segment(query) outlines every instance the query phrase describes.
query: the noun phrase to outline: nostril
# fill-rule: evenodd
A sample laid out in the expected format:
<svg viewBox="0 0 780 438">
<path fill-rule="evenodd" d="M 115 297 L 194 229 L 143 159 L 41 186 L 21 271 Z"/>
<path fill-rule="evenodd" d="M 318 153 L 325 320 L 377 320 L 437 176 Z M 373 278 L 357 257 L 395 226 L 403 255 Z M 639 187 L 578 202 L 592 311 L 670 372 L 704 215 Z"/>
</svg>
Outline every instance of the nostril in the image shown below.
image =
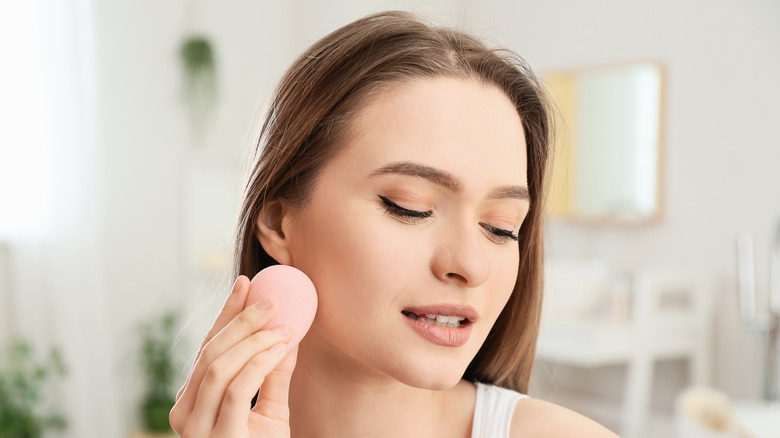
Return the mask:
<svg viewBox="0 0 780 438">
<path fill-rule="evenodd" d="M 447 273 L 446 276 L 447 278 L 456 280 L 464 283 L 468 283 L 468 282 L 467 278 L 460 274 L 454 273 L 450 272 L 452 273 Z"/>
</svg>

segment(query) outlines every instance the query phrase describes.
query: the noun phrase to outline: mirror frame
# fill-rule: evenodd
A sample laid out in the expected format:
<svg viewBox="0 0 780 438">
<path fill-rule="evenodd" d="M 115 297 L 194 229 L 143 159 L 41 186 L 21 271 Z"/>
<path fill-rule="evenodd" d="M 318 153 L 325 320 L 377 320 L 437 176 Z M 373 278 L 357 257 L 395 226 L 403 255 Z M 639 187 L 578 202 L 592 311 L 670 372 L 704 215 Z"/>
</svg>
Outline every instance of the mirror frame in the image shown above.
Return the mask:
<svg viewBox="0 0 780 438">
<path fill-rule="evenodd" d="M 550 181 L 547 211 L 551 218 L 571 222 L 601 225 L 645 225 L 659 222 L 664 215 L 664 193 L 665 186 L 663 177 L 665 156 L 664 145 L 665 141 L 666 73 L 664 66 L 659 61 L 635 61 L 597 66 L 549 70 L 541 75 L 543 84 L 554 105 L 555 121 L 553 140 L 553 157 L 550 172 Z M 549 84 L 551 77 L 562 78 L 573 82 L 584 75 L 602 72 L 608 73 L 638 66 L 650 66 L 658 72 L 659 81 L 658 100 L 658 115 L 655 176 L 655 207 L 651 213 L 632 216 L 619 213 L 587 214 L 576 210 L 573 185 L 576 173 L 576 160 L 572 157 L 576 151 L 571 132 L 573 128 L 564 118 L 566 104 L 573 108 L 572 102 L 562 104 L 554 89 Z"/>
</svg>

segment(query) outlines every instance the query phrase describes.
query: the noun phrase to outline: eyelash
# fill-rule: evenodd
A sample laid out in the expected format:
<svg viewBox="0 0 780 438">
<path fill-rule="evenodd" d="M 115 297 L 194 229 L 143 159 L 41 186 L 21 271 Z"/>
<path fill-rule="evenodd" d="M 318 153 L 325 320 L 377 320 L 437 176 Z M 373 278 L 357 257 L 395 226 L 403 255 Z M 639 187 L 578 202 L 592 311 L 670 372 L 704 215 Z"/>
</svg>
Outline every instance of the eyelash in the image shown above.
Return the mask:
<svg viewBox="0 0 780 438">
<path fill-rule="evenodd" d="M 416 222 L 418 222 L 431 217 L 433 212 L 429 211 L 423 211 L 411 210 L 401 207 L 388 198 L 380 195 L 379 196 L 384 205 L 386 212 L 394 216 L 404 218 Z"/>
<path fill-rule="evenodd" d="M 492 238 L 500 243 L 506 243 L 510 241 L 518 242 L 520 238 L 520 234 L 514 234 L 512 231 L 491 226 L 487 224 L 481 223 L 480 225 L 485 229 L 492 234 Z"/>
<path fill-rule="evenodd" d="M 387 213 L 400 218 L 413 222 L 420 222 L 432 216 L 432 211 L 420 211 L 407 209 L 400 206 L 385 196 L 378 195 L 383 204 Z M 480 223 L 481 227 L 491 234 L 491 239 L 498 243 L 506 243 L 510 241 L 519 241 L 521 235 L 515 234 L 509 230 L 498 228 L 485 223 Z"/>
</svg>

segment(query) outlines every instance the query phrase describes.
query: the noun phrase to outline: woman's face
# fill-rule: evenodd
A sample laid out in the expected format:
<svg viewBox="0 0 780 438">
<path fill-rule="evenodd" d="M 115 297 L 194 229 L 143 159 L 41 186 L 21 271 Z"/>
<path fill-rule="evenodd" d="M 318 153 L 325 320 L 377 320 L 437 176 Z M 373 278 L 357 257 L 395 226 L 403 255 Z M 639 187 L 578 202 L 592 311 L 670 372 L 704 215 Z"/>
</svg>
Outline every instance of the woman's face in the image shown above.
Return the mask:
<svg viewBox="0 0 780 438">
<path fill-rule="evenodd" d="M 292 264 L 308 274 L 318 290 L 319 306 L 314 325 L 302 344 L 301 354 L 317 352 L 349 373 L 391 377 L 414 387 L 445 389 L 456 384 L 484 341 L 514 288 L 518 266 L 517 233 L 528 211 L 526 146 L 521 121 L 509 99 L 498 89 L 468 80 L 437 78 L 403 82 L 369 98 L 353 120 L 353 135 L 343 149 L 323 167 L 309 203 L 301 209 L 288 211 L 283 227 Z"/>
</svg>

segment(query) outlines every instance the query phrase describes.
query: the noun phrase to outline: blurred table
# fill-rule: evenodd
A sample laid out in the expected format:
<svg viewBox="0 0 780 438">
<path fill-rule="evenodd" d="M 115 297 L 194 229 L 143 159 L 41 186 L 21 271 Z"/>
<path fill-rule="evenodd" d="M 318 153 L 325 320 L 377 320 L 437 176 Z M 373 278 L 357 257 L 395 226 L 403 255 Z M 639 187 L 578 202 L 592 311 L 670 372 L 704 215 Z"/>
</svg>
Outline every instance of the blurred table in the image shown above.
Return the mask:
<svg viewBox="0 0 780 438">
<path fill-rule="evenodd" d="M 631 297 L 632 307 L 629 319 L 621 324 L 602 318 L 542 319 L 537 347 L 537 357 L 543 360 L 588 368 L 609 365 L 626 365 L 627 371 L 622 412 L 621 438 L 647 438 L 647 419 L 649 415 L 654 375 L 654 365 L 658 360 L 688 359 L 690 385 L 706 385 L 708 381 L 711 306 L 707 285 L 696 277 L 685 272 L 663 271 L 642 271 L 635 275 Z"/>
<path fill-rule="evenodd" d="M 769 403 L 747 402 L 736 402 L 733 407 L 734 417 L 738 424 L 751 434 L 751 438 L 780 438 L 780 402 Z"/>
</svg>

